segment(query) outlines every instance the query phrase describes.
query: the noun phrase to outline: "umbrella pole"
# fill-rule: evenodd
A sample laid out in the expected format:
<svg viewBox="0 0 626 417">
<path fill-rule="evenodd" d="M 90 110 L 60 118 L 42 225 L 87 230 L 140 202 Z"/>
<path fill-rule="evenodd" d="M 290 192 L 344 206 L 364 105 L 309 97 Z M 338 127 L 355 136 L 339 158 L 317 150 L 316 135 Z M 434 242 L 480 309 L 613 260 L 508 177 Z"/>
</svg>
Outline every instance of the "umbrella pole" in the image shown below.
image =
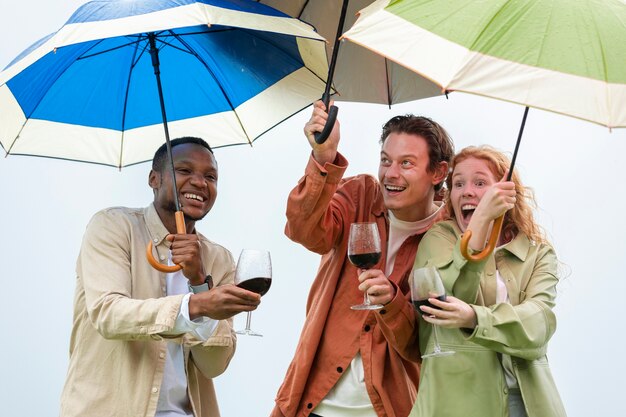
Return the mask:
<svg viewBox="0 0 626 417">
<path fill-rule="evenodd" d="M 507 181 L 510 181 L 511 179 L 517 156 L 524 130 L 529 108 L 530 107 L 526 106 L 524 112 L 524 113 L 517 140 L 516 144 L 512 158 L 511 163 L 507 177 Z"/>
<path fill-rule="evenodd" d="M 184 215 L 181 209 L 179 199 L 172 153 L 172 149 L 170 140 L 164 101 L 160 76 L 160 65 L 158 55 L 158 50 L 156 47 L 156 36 L 153 32 L 148 34 L 148 38 L 150 46 L 150 53 L 156 79 L 164 129 L 166 142 L 167 152 L 174 191 L 174 199 L 176 211 L 175 217 L 177 233 L 182 234 L 186 233 L 186 229 L 184 219 Z M 149 242 L 146 252 L 147 259 L 151 266 L 159 271 L 168 273 L 177 271 L 183 268 L 179 265 L 169 266 L 160 264 L 152 255 L 152 242 Z"/>
<path fill-rule="evenodd" d="M 330 92 L 332 85 L 340 44 L 340 37 L 343 31 L 349 0 L 343 0 L 342 8 L 338 24 L 338 27 L 334 43 L 333 50 L 329 67 L 326 86 L 322 98 L 328 113 L 327 121 L 322 131 L 315 134 L 315 139 L 316 143 L 320 144 L 324 143 L 330 134 L 334 125 L 338 112 L 338 108 L 335 106 L 328 107 L 330 100 Z"/>
<path fill-rule="evenodd" d="M 460 248 L 462 256 L 470 261 L 481 261 L 491 254 L 497 245 L 502 227 L 503 226 L 504 214 L 496 219 L 493 224 L 491 234 L 487 244 L 482 251 L 474 254 L 469 254 L 469 243 L 472 234 L 471 230 L 466 230 L 461 239 Z M 511 163 L 506 181 L 511 181 L 512 175 L 514 168 L 526 121 L 529 109 L 526 105 L 524 113 Z"/>
<path fill-rule="evenodd" d="M 163 95 L 160 74 L 160 64 L 155 39 L 156 37 L 154 33 L 150 33 L 148 36 L 150 47 L 150 53 L 156 79 L 163 123 L 170 171 L 172 176 L 172 181 L 174 189 L 174 199 L 176 211 L 181 211 L 176 182 L 175 171 L 173 161 L 171 144 L 169 134 L 167 119 Z"/>
</svg>

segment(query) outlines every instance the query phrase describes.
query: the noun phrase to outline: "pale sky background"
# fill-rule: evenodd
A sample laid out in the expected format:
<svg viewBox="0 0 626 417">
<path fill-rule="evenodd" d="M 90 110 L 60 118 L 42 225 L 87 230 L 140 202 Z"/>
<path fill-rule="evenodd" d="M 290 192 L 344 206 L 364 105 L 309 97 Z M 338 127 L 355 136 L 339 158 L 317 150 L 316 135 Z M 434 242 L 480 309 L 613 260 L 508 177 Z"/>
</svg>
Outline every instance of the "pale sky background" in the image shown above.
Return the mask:
<svg viewBox="0 0 626 417">
<path fill-rule="evenodd" d="M 626 416 L 621 389 L 626 371 L 624 352 L 623 296 L 626 292 L 623 267 L 626 251 L 626 206 L 621 179 L 626 151 L 626 131 L 608 129 L 563 116 L 531 109 L 517 164 L 524 182 L 535 189 L 539 207 L 537 218 L 546 229 L 568 274 L 560 283 L 556 311 L 559 327 L 549 346 L 550 366 L 570 417 Z M 74 267 L 85 226 L 94 212 L 108 206 L 144 207 L 153 197 L 147 185 L 148 163 L 123 169 L 37 158 L 12 156 L 0 159 L 0 251 L 2 259 L 0 312 L 3 350 L 0 356 L 0 401 L 3 416 L 58 416 L 59 399 L 67 367 L 75 276 Z M 311 110 L 307 109 L 259 139 L 253 147 L 241 146 L 216 150 L 220 171 L 218 202 L 197 229 L 231 250 L 236 258 L 242 248 L 266 248 L 272 252 L 274 279 L 272 287 L 253 316 L 252 327 L 266 335 L 262 338 L 239 336 L 237 352 L 225 374 L 215 379 L 222 417 L 267 417 L 293 354 L 304 318 L 306 298 L 320 258 L 287 239 L 283 233 L 286 196 L 302 174 L 310 150 L 301 129 Z M 458 150 L 468 145 L 487 143 L 512 153 L 523 111 L 521 106 L 463 94 L 451 94 L 449 101 L 442 97 L 394 106 L 391 110 L 381 105 L 339 104 L 343 138 L 339 149 L 351 163 L 347 174 L 377 173 L 380 127 L 393 115 L 410 112 L 430 116 L 449 129 Z M 0 0 L 0 68 L 6 66 L 18 53 L 43 36 L 60 28 L 82 0 L 43 0 L 12 2 Z M 244 327 L 244 314 L 235 317 L 235 327 Z"/>
</svg>

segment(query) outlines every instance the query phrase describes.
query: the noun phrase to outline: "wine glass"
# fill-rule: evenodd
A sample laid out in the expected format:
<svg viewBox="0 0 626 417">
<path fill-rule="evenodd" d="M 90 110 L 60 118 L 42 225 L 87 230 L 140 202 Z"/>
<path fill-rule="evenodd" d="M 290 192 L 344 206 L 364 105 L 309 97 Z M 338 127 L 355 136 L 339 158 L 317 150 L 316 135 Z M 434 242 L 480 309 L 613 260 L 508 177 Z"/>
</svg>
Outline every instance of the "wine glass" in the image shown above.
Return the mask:
<svg viewBox="0 0 626 417">
<path fill-rule="evenodd" d="M 434 267 L 424 267 L 414 270 L 410 277 L 409 283 L 413 304 L 415 308 L 421 315 L 425 314 L 419 307 L 423 305 L 436 309 L 440 309 L 429 302 L 429 298 L 436 298 L 441 301 L 446 301 L 446 296 L 445 289 L 437 269 Z M 433 352 L 422 355 L 422 358 L 444 356 L 454 355 L 454 351 L 443 351 L 438 343 L 437 328 L 439 326 L 433 325 L 434 339 L 434 345 Z"/>
<path fill-rule="evenodd" d="M 270 253 L 266 250 L 262 250 L 244 249 L 240 254 L 235 273 L 235 284 L 239 287 L 259 294 L 262 296 L 267 293 L 271 285 L 272 279 L 272 271 Z M 261 337 L 263 334 L 257 333 L 250 328 L 251 318 L 251 312 L 247 312 L 246 325 L 245 329 L 236 331 L 237 334 L 242 334 Z"/>
<path fill-rule="evenodd" d="M 351 223 L 348 247 L 348 259 L 352 264 L 361 269 L 370 269 L 379 262 L 381 255 L 381 242 L 376 223 L 370 222 L 365 222 L 361 223 Z M 382 308 L 383 306 L 379 304 L 372 304 L 366 291 L 363 304 L 350 306 L 354 310 L 373 310 Z"/>
</svg>

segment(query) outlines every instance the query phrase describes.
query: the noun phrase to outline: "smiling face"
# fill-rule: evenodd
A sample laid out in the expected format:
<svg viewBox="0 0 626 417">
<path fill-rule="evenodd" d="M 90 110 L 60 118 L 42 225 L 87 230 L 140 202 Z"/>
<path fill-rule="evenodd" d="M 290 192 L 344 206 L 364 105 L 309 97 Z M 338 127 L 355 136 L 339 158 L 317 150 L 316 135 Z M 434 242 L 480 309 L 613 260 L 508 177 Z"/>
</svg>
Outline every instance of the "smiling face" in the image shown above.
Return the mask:
<svg viewBox="0 0 626 417">
<path fill-rule="evenodd" d="M 379 168 L 379 180 L 385 205 L 398 219 L 406 221 L 417 221 L 425 218 L 432 213 L 432 208 L 434 193 L 434 185 L 440 183 L 445 177 L 448 163 L 442 162 L 433 172 L 429 172 L 429 158 L 428 145 L 425 139 L 419 135 L 393 132 L 389 134 L 383 143 Z"/>
<path fill-rule="evenodd" d="M 211 209 L 217 197 L 217 188 L 218 172 L 216 160 L 211 152 L 202 146 L 194 143 L 185 143 L 173 147 L 172 151 L 180 204 L 188 226 L 193 227 L 194 222 L 202 219 Z M 173 194 L 172 178 L 168 168 L 169 163 L 161 171 L 151 170 L 149 178 L 149 184 L 154 191 L 154 204 L 162 220 L 171 232 L 170 226 L 173 221 L 173 214 L 176 210 Z"/>
<path fill-rule="evenodd" d="M 470 220 L 478 204 L 489 187 L 498 181 L 490 168 L 489 164 L 486 160 L 473 157 L 469 157 L 456 164 L 453 171 L 452 176 L 450 195 L 450 200 L 457 223 L 463 232 L 466 230 Z"/>
</svg>

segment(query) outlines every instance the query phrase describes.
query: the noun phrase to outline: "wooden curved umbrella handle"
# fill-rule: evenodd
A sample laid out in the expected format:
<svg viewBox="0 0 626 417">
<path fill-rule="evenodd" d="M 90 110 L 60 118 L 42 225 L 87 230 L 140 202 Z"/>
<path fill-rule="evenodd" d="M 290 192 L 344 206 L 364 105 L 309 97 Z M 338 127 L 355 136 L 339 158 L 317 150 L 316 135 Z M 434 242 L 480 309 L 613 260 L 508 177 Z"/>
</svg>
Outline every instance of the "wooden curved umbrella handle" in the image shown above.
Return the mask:
<svg viewBox="0 0 626 417">
<path fill-rule="evenodd" d="M 175 272 L 183 268 L 179 265 L 168 266 L 170 265 L 164 265 L 158 262 L 153 256 L 152 251 L 153 247 L 152 242 L 149 242 L 147 246 L 146 253 L 146 257 L 150 265 L 155 269 L 161 272 L 170 273 Z M 182 234 L 186 233 L 186 229 L 184 221 L 184 216 L 182 211 L 176 211 L 175 216 L 177 233 Z"/>
<path fill-rule="evenodd" d="M 470 254 L 468 246 L 472 234 L 471 230 L 466 230 L 461 239 L 460 248 L 462 256 L 469 261 L 473 261 L 475 262 L 483 260 L 493 252 L 497 244 L 502 227 L 504 215 L 502 215 L 495 220 L 493 226 L 492 231 L 486 246 L 482 251 L 475 254 Z"/>
</svg>

